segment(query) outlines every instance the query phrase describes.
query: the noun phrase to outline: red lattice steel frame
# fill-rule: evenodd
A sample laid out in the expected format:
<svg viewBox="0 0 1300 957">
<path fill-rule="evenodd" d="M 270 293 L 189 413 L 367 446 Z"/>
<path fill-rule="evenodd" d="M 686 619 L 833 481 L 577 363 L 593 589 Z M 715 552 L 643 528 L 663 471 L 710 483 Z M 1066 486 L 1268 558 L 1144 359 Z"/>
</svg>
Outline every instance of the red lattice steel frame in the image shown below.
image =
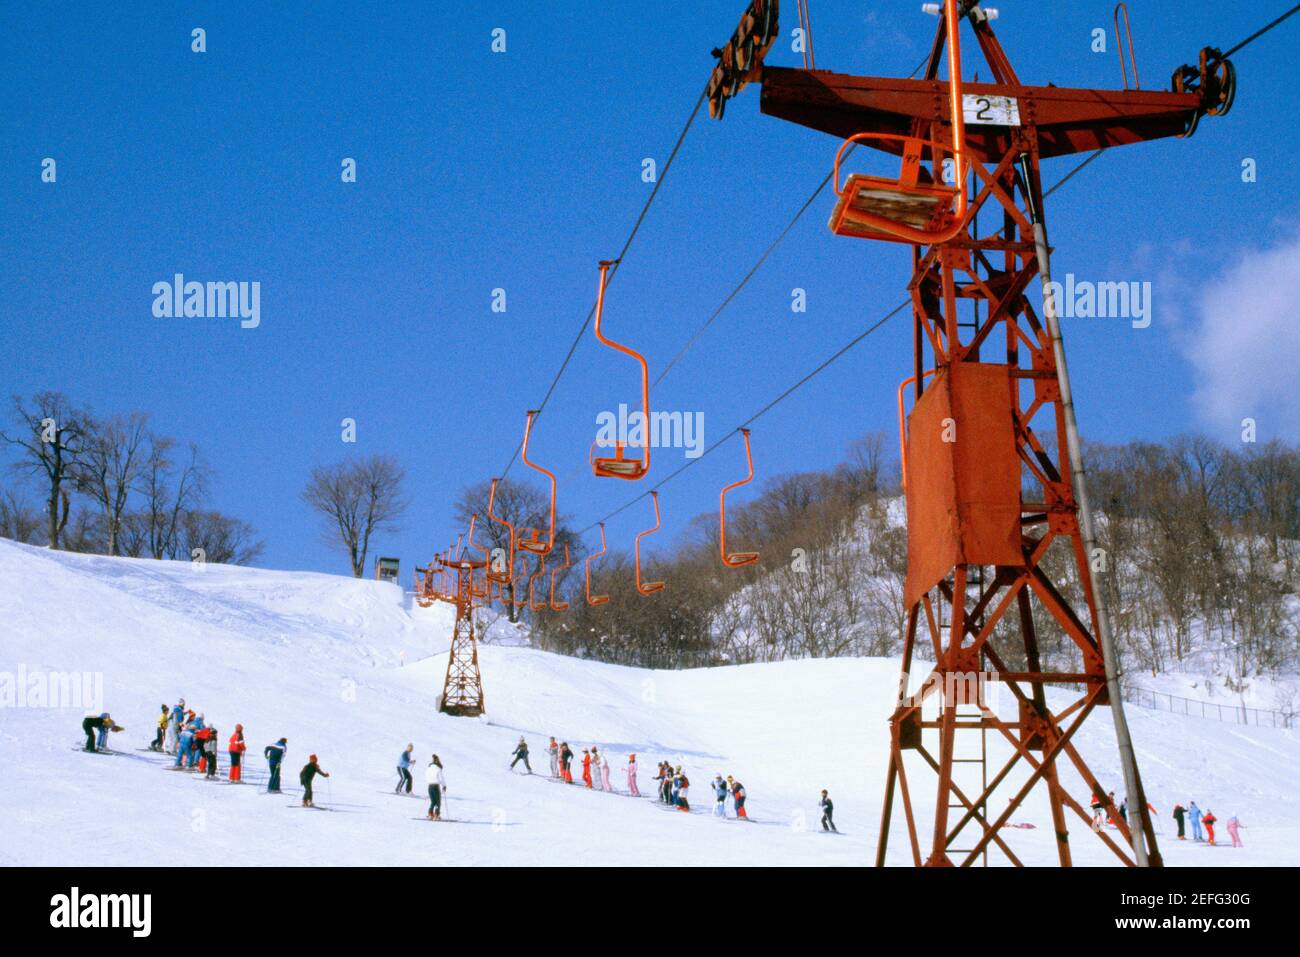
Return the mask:
<svg viewBox="0 0 1300 957">
<path fill-rule="evenodd" d="M 466 560 L 450 561 L 440 558 L 439 563 L 455 580 L 454 602 L 456 615 L 440 708 L 440 712 L 455 716 L 478 716 L 484 714 L 484 699 L 472 613 L 475 596 L 473 581 L 475 569 L 486 568 L 486 562 Z"/>
<path fill-rule="evenodd" d="M 1073 743 L 1078 730 L 1099 706 L 1109 705 L 1093 578 L 1084 548 L 1071 473 L 1060 376 L 1049 329 L 1031 303 L 1030 284 L 1040 273 L 1030 208 L 1041 211 L 1040 159 L 1189 133 L 1216 102 L 1232 101 L 1215 79 L 1228 73 L 1216 51 L 1202 51 L 1199 89 L 1193 68 L 1182 68 L 1191 81 L 1172 92 L 1137 90 L 1110 91 L 1026 86 L 1019 81 L 977 3 L 961 0 L 961 17 L 970 21 L 993 82 L 963 84 L 967 95 L 1016 97 L 1021 126 L 967 125 L 965 150 L 973 172 L 966 229 L 939 245 L 913 246 L 912 296 L 915 400 L 922 398 L 931 372 L 950 389 L 960 377 L 986 378 L 996 368 L 982 354 L 997 355 L 996 374 L 1007 376 L 1015 451 L 1023 475 L 1019 509 L 1017 557 L 1003 565 L 953 564 L 940 580 L 922 582 L 907 611 L 899 697 L 890 720 L 891 748 L 876 863 L 884 864 L 895 798 L 900 796 L 914 865 L 970 865 L 994 847 L 1019 866 L 1001 831 L 1038 783 L 1047 789 L 1060 864 L 1071 865 L 1067 813 L 1091 826 L 1090 814 L 1060 785 L 1058 763 L 1066 760 L 1103 802 L 1127 845 L 1132 836 Z M 762 77 L 761 111 L 847 139 L 861 133 L 896 134 L 953 148 L 946 82 L 938 80 L 947 34 L 941 18 L 923 80 L 903 80 L 751 65 L 750 74 Z M 953 781 L 955 732 L 969 729 L 991 732 L 1009 742 L 1013 754 L 977 794 L 968 794 Z M 967 702 L 978 714 L 958 716 L 959 696 L 941 694 L 972 673 L 1003 684 L 1019 703 L 1017 720 L 1005 720 L 989 709 L 982 693 Z M 937 777 L 934 819 L 924 851 L 903 755 L 911 750 Z M 1087 606 L 1087 621 L 1074 609 L 1042 564 L 1049 545 L 1064 543 Z M 1048 668 L 1040 655 L 1036 621 L 1046 613 L 1072 643 L 1078 664 L 1071 670 Z M 908 698 L 907 685 L 922 620 L 937 662 L 919 694 Z M 944 463 L 957 489 L 980 488 L 986 466 L 976 458 Z M 1128 804 L 1140 818 L 1152 866 L 1161 862 L 1139 777 Z M 995 818 L 987 812 L 991 795 L 1023 763 L 1029 773 Z M 1049 685 L 1083 687 L 1076 700 L 1054 710 L 1044 692 Z M 1097 836 L 1127 865 L 1136 863 L 1130 851 L 1102 830 Z M 869 144 L 886 153 L 901 153 L 903 141 L 877 138 Z M 977 830 L 972 845 L 959 851 L 953 842 L 972 823 Z M 940 706 L 937 718 L 925 719 L 921 706 L 932 700 Z M 909 581 L 919 558 L 909 546 Z M 949 608 L 948 636 L 943 635 L 943 608 Z M 1012 654 L 1025 661 L 1022 671 L 1012 665 Z M 960 321 L 959 303 L 973 319 Z M 1038 435 L 1055 434 L 1050 448 Z M 984 211 L 985 232 L 975 225 Z"/>
</svg>

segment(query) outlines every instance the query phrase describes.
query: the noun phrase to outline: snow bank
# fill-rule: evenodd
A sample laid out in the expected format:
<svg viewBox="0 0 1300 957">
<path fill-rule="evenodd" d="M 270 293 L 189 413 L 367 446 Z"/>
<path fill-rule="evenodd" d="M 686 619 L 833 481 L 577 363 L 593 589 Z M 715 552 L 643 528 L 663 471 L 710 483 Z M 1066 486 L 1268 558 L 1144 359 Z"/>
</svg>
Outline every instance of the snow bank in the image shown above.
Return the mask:
<svg viewBox="0 0 1300 957">
<path fill-rule="evenodd" d="M 481 720 L 447 718 L 432 711 L 443 676 L 451 620 L 448 608 L 416 609 L 395 585 L 318 575 L 54 553 L 0 540 L 0 669 L 11 693 L 20 670 L 27 676 L 26 705 L 0 708 L 0 863 L 60 865 L 308 864 L 861 865 L 873 860 L 887 746 L 886 724 L 898 663 L 888 659 L 809 660 L 679 672 L 657 672 L 568 659 L 508 643 L 481 647 L 488 717 Z M 1289 811 L 1300 773 L 1295 732 L 1229 726 L 1133 708 L 1130 714 L 1145 780 L 1168 833 L 1170 805 L 1193 798 L 1225 820 L 1236 812 L 1248 827 L 1243 850 L 1164 842 L 1168 864 L 1295 864 L 1300 857 L 1300 834 Z M 692 817 L 620 795 L 594 793 L 546 781 L 545 739 L 550 734 L 607 749 L 620 793 L 626 754 L 639 754 L 642 792 L 661 757 L 683 765 L 692 779 Z M 160 706 L 181 695 L 227 739 L 237 721 L 250 741 L 250 786 L 232 786 L 164 770 L 164 759 L 144 750 Z M 28 694 L 46 676 L 75 672 L 102 676 L 103 706 L 128 730 L 112 738 L 120 756 L 77 753 L 83 706 L 52 707 Z M 461 824 L 429 825 L 421 801 L 392 795 L 396 757 L 409 740 L 422 764 L 436 750 L 446 767 L 450 815 Z M 292 808 L 296 795 L 264 794 L 261 748 L 283 734 L 289 740 L 287 787 L 312 751 L 333 776 L 316 787 L 328 813 Z M 711 819 L 708 783 L 715 773 L 736 775 L 749 790 L 752 824 Z M 1028 864 L 1055 861 L 1047 811 L 1039 801 L 1017 818 L 1037 827 L 1008 832 L 1008 841 Z M 1080 749 L 1100 775 L 1120 790 L 1109 719 L 1102 714 L 1079 737 Z M 1086 828 L 1071 826 L 1076 862 L 1101 864 L 1113 860 Z M 827 838 L 817 830 L 817 796 L 829 787 L 844 836 Z M 528 737 L 538 777 L 510 773 L 510 752 L 519 735 Z M 924 818 L 933 781 L 917 768 L 911 777 Z M 895 829 L 889 858 L 904 864 L 904 833 Z M 1080 800 L 1087 792 L 1070 771 L 1065 783 Z M 1007 751 L 990 738 L 991 761 L 1005 760 Z"/>
</svg>

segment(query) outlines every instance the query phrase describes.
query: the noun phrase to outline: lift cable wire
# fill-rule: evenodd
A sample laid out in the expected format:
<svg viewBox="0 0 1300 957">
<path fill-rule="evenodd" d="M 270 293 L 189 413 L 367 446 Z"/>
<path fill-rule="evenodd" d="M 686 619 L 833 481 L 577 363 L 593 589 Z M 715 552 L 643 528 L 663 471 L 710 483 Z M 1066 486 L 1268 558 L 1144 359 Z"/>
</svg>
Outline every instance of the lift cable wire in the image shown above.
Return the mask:
<svg viewBox="0 0 1300 957">
<path fill-rule="evenodd" d="M 680 349 L 659 374 L 652 384 L 656 387 L 695 344 L 704 333 L 748 283 L 790 232 L 797 223 L 822 193 L 833 177 L 833 170 L 820 183 L 796 212 L 790 221 L 721 303 Z M 928 61 L 928 54 L 908 77 L 913 78 L 923 69 Z M 852 144 L 845 154 L 846 158 L 855 148 L 857 144 Z"/>
<path fill-rule="evenodd" d="M 685 463 L 648 490 L 639 494 L 601 519 L 585 527 L 578 534 L 583 535 L 622 512 L 661 487 L 704 458 L 725 442 L 810 381 L 865 339 L 909 304 L 909 300 L 901 303 L 836 352 L 816 368 L 765 406 L 761 410 L 708 447 L 700 456 Z M 655 381 L 656 386 L 748 282 L 829 183 L 829 175 L 820 184 L 754 266 L 672 360 Z M 658 180 L 620 254 L 620 260 L 631 244 L 687 132 L 693 123 L 705 98 L 702 93 L 681 133 Z M 1229 49 L 1222 55 L 1226 58 L 1238 52 L 1264 35 L 1300 10 L 1297 4 Z M 549 399 L 594 315 L 594 304 L 544 398 L 542 408 Z M 1044 200 L 1106 151 L 1104 147 L 1095 151 L 1074 167 L 1042 195 Z M 506 474 L 516 461 L 521 444 L 516 449 L 501 476 Z M 616 262 L 610 273 L 611 280 L 618 267 Z M 915 76 L 926 60 L 910 75 Z"/>
<path fill-rule="evenodd" d="M 653 188 L 624 243 L 610 269 L 607 284 L 613 280 L 623 258 L 627 253 L 639 231 L 688 133 L 706 100 L 706 93 L 702 91 L 687 121 L 681 130 L 669 155 L 657 177 Z M 594 317 L 595 307 L 594 302 L 550 384 L 541 403 L 536 410 L 539 416 L 543 412 Z M 499 477 L 504 478 L 517 460 L 522 442 L 515 449 Z"/>
<path fill-rule="evenodd" d="M 651 488 L 641 493 L 595 522 L 582 529 L 577 535 L 581 536 L 618 515 L 663 486 L 700 461 L 820 374 L 911 304 L 910 298 L 901 302 L 839 349 L 802 378 L 774 398 L 746 420 L 709 446 L 697 457 L 688 461 L 666 476 Z M 1042 195 L 1045 199 L 1066 183 L 1077 173 L 1092 162 L 1105 150 L 1101 149 L 1091 154 L 1075 166 Z"/>
<path fill-rule="evenodd" d="M 1257 31 L 1222 54 L 1223 58 L 1228 58 L 1272 29 L 1300 10 L 1299 3 Z"/>
<path fill-rule="evenodd" d="M 650 489 L 633 498 L 601 519 L 578 532 L 580 536 L 616 516 L 661 487 L 701 460 L 814 378 L 882 326 L 910 303 L 910 299 L 902 302 L 825 360 L 818 366 L 767 404 L 751 417 L 705 449 L 701 455 L 683 464 Z M 1299 3 L 1225 52 L 1224 58 L 1236 53 L 1262 36 L 1300 10 Z M 1043 194 L 1044 200 L 1107 150 L 1103 147 L 1092 153 L 1075 166 Z M 723 308 L 770 253 L 775 242 L 723 304 Z M 795 216 L 796 221 L 826 185 L 828 176 Z M 778 238 L 778 244 L 794 224 L 793 220 Z M 705 327 L 716 317 L 716 313 L 705 323 Z M 702 326 L 691 342 L 704 330 Z M 669 368 L 682 356 L 680 352 Z"/>
</svg>

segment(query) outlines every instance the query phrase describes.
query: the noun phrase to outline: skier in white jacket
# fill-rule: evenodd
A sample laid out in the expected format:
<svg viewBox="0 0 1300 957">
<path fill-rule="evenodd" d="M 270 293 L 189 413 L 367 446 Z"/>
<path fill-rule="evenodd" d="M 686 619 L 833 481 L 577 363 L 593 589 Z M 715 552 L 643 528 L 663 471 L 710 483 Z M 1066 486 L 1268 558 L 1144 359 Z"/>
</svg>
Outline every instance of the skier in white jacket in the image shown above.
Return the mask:
<svg viewBox="0 0 1300 957">
<path fill-rule="evenodd" d="M 446 784 L 442 763 L 435 753 L 426 767 L 425 776 L 427 788 L 430 800 L 430 805 L 427 815 L 431 820 L 441 820 L 442 798 L 446 791 Z"/>
<path fill-rule="evenodd" d="M 610 780 L 610 768 L 608 760 L 604 753 L 600 754 L 600 776 L 602 789 L 607 792 L 612 792 L 612 788 Z"/>
</svg>

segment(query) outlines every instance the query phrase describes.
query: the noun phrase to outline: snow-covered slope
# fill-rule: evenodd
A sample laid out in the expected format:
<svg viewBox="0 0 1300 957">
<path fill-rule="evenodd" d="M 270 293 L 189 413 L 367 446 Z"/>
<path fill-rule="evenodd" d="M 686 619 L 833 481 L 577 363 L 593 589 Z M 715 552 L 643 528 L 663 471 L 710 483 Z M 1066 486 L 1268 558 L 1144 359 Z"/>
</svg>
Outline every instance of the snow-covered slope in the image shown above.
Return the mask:
<svg viewBox="0 0 1300 957">
<path fill-rule="evenodd" d="M 488 718 L 455 719 L 433 713 L 446 661 L 449 609 L 414 609 L 396 586 L 327 576 L 53 553 L 0 540 L 0 680 L 9 695 L 21 670 L 31 683 L 53 673 L 102 673 L 104 708 L 129 729 L 113 738 L 118 757 L 76 752 L 84 707 L 51 708 L 32 698 L 33 683 L 0 709 L 0 863 L 86 865 L 161 864 L 764 864 L 843 865 L 870 863 L 874 856 L 887 742 L 885 723 L 898 663 L 887 659 L 808 660 L 680 672 L 655 672 L 574 660 L 519 647 L 481 647 Z M 1195 799 L 1225 820 L 1235 812 L 1247 826 L 1244 850 L 1164 842 L 1170 865 L 1300 863 L 1300 834 L 1291 805 L 1300 776 L 1295 732 L 1247 729 L 1133 708 L 1131 719 L 1151 798 L 1166 819 L 1172 802 Z M 164 770 L 164 758 L 144 750 L 160 705 L 181 695 L 226 738 L 238 720 L 250 742 L 250 779 L 265 780 L 260 748 L 283 734 L 289 741 L 287 788 L 311 751 L 333 776 L 318 785 L 318 800 L 333 813 L 295 809 L 296 794 L 269 795 L 257 786 L 231 786 Z M 544 745 L 551 733 L 581 748 L 595 742 L 609 751 L 619 795 L 595 793 L 546 781 Z M 422 802 L 392 795 L 397 755 L 409 740 L 423 763 L 436 750 L 447 768 L 451 825 L 424 823 Z M 627 797 L 621 768 L 630 750 L 639 754 L 643 795 L 657 761 L 667 757 L 690 773 L 696 814 L 689 816 Z M 1055 862 L 1048 816 L 1040 801 L 1016 818 L 1037 828 L 1007 832 L 1007 840 L 1027 864 Z M 711 819 L 708 782 L 715 773 L 734 774 L 749 790 L 752 824 Z M 1098 773 L 1120 791 L 1109 722 L 1104 714 L 1081 733 L 1080 748 Z M 844 836 L 825 838 L 817 828 L 816 796 L 830 788 Z M 1112 861 L 1084 826 L 1071 827 L 1077 863 Z M 529 738 L 539 776 L 510 773 L 509 755 L 520 734 Z M 919 816 L 927 817 L 933 778 L 914 770 Z M 892 862 L 906 863 L 900 813 L 889 852 Z M 1076 798 L 1088 797 L 1077 777 L 1064 777 Z M 1006 750 L 992 741 L 991 761 L 1005 760 Z"/>
</svg>

